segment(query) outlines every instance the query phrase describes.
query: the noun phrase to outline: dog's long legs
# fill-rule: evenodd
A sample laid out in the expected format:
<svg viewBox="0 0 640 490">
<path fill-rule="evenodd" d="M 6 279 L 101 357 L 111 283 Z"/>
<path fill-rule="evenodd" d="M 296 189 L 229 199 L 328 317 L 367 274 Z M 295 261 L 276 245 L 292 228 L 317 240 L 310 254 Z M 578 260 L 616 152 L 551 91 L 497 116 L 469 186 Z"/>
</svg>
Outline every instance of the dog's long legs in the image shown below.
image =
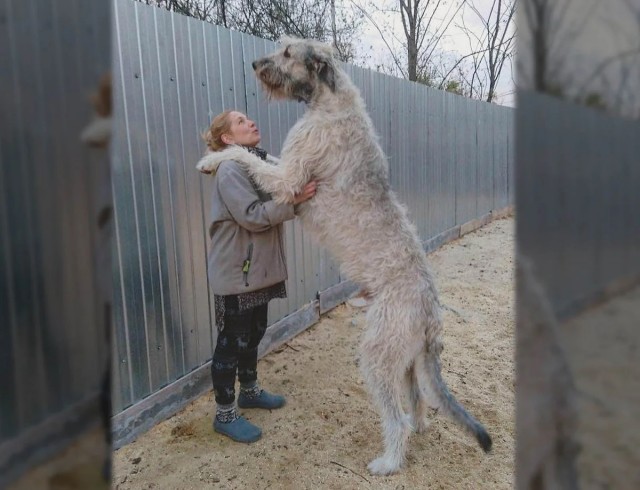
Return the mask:
<svg viewBox="0 0 640 490">
<path fill-rule="evenodd" d="M 367 313 L 367 328 L 363 336 L 360 348 L 360 364 L 363 376 L 375 406 L 381 418 L 384 443 L 384 453 L 367 466 L 372 474 L 385 475 L 398 471 L 404 463 L 407 441 L 411 431 L 410 417 L 402 409 L 402 398 L 407 389 L 406 379 L 407 371 L 414 361 L 421 347 L 420 342 L 416 342 L 411 337 L 412 330 L 409 326 L 414 318 L 403 309 L 390 308 L 391 298 L 380 294 L 370 306 Z M 389 338 L 389 333 L 393 333 L 393 339 Z"/>
<path fill-rule="evenodd" d="M 402 408 L 402 392 L 404 388 L 404 378 L 407 367 L 394 356 L 387 356 L 386 351 L 381 358 L 379 354 L 374 352 L 363 342 L 361 353 L 361 366 L 363 375 L 374 404 L 380 415 L 383 429 L 384 447 L 384 453 L 368 465 L 370 473 L 380 475 L 387 475 L 398 471 L 404 463 L 407 442 L 411 428 L 409 419 Z"/>
</svg>

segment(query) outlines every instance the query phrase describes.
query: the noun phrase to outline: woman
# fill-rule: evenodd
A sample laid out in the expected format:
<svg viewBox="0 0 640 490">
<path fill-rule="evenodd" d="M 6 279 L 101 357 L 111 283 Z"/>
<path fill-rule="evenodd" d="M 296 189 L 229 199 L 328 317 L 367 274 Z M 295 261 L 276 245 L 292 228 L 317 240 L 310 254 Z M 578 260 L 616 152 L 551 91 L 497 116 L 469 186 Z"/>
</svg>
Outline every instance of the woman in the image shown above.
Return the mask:
<svg viewBox="0 0 640 490">
<path fill-rule="evenodd" d="M 285 405 L 285 397 L 262 390 L 257 381 L 257 349 L 267 327 L 268 302 L 272 299 L 286 297 L 285 282 L 287 275 L 282 223 L 295 217 L 295 206 L 311 198 L 316 192 L 316 182 L 309 182 L 300 194 L 296 195 L 292 203 L 276 204 L 269 195 L 258 188 L 243 168 L 234 160 L 224 160 L 213 171 L 214 177 L 210 229 L 211 243 L 208 254 L 208 274 L 214 298 L 216 323 L 218 336 L 211 369 L 216 405 L 214 430 L 236 441 L 250 443 L 261 438 L 261 429 L 238 414 L 235 402 L 235 386 L 236 370 L 240 385 L 237 407 L 275 409 Z M 257 126 L 241 112 L 227 110 L 215 117 L 204 137 L 210 152 L 218 152 L 232 145 L 237 145 L 266 161 L 267 153 L 257 146 L 261 139 Z"/>
</svg>

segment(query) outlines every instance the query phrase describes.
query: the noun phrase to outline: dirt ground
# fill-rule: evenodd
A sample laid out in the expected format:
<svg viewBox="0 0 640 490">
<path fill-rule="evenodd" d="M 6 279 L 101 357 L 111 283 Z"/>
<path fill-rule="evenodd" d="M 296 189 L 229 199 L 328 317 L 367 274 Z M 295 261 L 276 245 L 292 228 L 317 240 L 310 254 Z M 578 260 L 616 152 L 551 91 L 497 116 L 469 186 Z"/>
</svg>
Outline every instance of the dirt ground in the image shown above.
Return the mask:
<svg viewBox="0 0 640 490">
<path fill-rule="evenodd" d="M 214 403 L 211 392 L 197 400 L 175 416 L 157 426 L 114 454 L 114 489 L 260 489 L 351 489 L 364 488 L 397 489 L 506 489 L 514 487 L 514 273 L 514 219 L 502 219 L 443 247 L 429 256 L 445 309 L 445 349 L 442 355 L 443 375 L 453 393 L 488 429 L 494 440 L 493 452 L 485 456 L 472 438 L 442 416 L 436 416 L 426 435 L 413 434 L 409 442 L 408 464 L 401 473 L 387 477 L 372 477 L 365 467 L 382 448 L 379 420 L 369 401 L 357 365 L 358 338 L 364 326 L 364 308 L 345 304 L 323 316 L 320 322 L 259 362 L 259 379 L 266 389 L 287 395 L 288 404 L 278 411 L 242 410 L 243 415 L 263 429 L 263 439 L 251 445 L 238 444 L 212 431 Z"/>
<path fill-rule="evenodd" d="M 108 450 L 103 429 L 99 426 L 89 429 L 67 448 L 48 460 L 37 466 L 9 486 L 6 490 L 106 490 L 110 487 L 103 477 L 103 467 Z"/>
<path fill-rule="evenodd" d="M 602 489 L 633 490 L 640 488 L 640 432 L 637 428 L 640 403 L 640 345 L 638 334 L 640 311 L 640 288 L 637 288 L 587 311 L 563 325 L 561 330 L 566 354 L 573 373 L 578 394 L 577 405 L 580 415 L 578 421 L 577 440 L 581 447 L 577 460 L 577 466 L 581 488 L 590 489 Z"/>
<path fill-rule="evenodd" d="M 455 395 L 485 424 L 494 438 L 494 451 L 484 456 L 470 437 L 442 417 L 435 417 L 427 434 L 411 436 L 407 469 L 391 477 L 371 477 L 365 466 L 381 449 L 378 418 L 369 403 L 357 367 L 356 348 L 365 310 L 348 303 L 323 316 L 321 322 L 260 361 L 259 369 L 262 385 L 288 396 L 288 406 L 276 411 L 245 410 L 243 414 L 263 428 L 263 439 L 253 445 L 239 445 L 212 432 L 211 423 L 215 406 L 210 393 L 114 454 L 114 489 L 245 489 L 359 488 L 402 489 L 504 489 L 513 487 L 514 460 L 513 269 L 513 220 L 504 218 L 437 250 L 430 258 L 445 307 L 444 376 Z M 640 489 L 640 433 L 634 430 L 640 401 L 640 344 L 637 337 L 640 297 L 639 288 L 592 308 L 561 326 L 561 334 L 577 389 L 579 414 L 577 438 L 582 448 L 577 463 L 581 488 Z M 54 459 L 34 469 L 9 488 L 64 490 L 104 487 L 99 480 L 105 441 L 100 430 L 95 428 Z"/>
</svg>

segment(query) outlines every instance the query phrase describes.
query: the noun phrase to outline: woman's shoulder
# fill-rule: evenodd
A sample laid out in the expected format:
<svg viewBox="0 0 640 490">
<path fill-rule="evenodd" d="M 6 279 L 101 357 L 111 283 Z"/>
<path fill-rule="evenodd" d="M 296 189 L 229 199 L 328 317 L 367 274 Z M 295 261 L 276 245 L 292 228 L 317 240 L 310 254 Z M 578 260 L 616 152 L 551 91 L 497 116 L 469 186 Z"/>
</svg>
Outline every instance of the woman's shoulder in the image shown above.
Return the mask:
<svg viewBox="0 0 640 490">
<path fill-rule="evenodd" d="M 241 181 L 249 183 L 249 175 L 242 165 L 237 161 L 232 159 L 228 159 L 221 162 L 218 168 L 216 175 L 219 181 L 230 179 L 237 181 Z"/>
<path fill-rule="evenodd" d="M 224 159 L 220 164 L 218 168 L 218 174 L 237 174 L 248 175 L 239 161 L 232 159 Z"/>
</svg>

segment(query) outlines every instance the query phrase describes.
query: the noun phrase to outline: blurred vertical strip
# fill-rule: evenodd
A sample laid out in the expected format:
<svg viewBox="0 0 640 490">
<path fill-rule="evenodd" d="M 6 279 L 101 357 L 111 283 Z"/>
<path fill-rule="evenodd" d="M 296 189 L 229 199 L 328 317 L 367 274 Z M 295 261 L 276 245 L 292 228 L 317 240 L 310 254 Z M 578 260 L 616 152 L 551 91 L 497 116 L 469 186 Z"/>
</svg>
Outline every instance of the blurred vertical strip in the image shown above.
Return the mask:
<svg viewBox="0 0 640 490">
<path fill-rule="evenodd" d="M 104 475 L 108 472 L 108 418 L 104 417 L 109 401 L 109 346 L 111 278 L 111 186 L 108 141 L 110 133 L 111 2 L 87 2 L 80 0 L 7 0 L 0 3 L 0 459 L 0 487 L 41 488 L 65 477 L 64 472 L 83 467 L 81 473 L 93 479 L 83 488 L 99 488 L 107 485 Z M 89 451 L 68 451 L 64 449 L 84 444 L 93 449 Z M 37 473 L 45 482 L 33 478 L 35 467 L 46 468 Z"/>
<path fill-rule="evenodd" d="M 637 416 L 640 411 L 640 321 L 640 113 L 640 3 L 636 0 L 522 0 L 518 5 L 518 87 L 516 128 L 517 300 L 516 488 L 521 489 L 572 488 L 640 488 L 640 430 Z"/>
</svg>

